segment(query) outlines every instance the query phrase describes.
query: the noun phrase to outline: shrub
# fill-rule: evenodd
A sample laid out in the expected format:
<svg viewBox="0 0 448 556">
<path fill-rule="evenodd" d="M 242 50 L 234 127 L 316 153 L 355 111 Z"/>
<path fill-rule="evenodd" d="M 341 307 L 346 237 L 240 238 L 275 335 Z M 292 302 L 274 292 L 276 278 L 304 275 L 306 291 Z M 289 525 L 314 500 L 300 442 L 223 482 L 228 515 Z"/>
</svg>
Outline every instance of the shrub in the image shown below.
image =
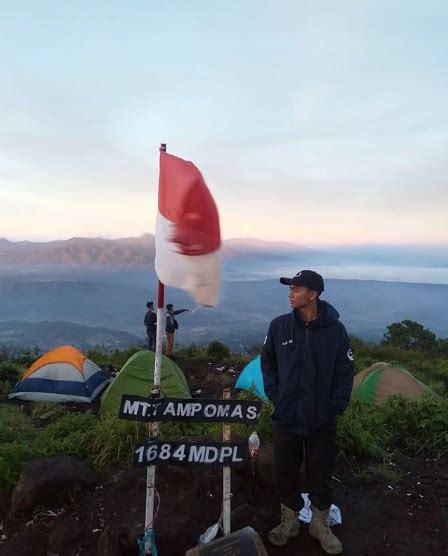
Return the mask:
<svg viewBox="0 0 448 556">
<path fill-rule="evenodd" d="M 85 413 L 68 413 L 39 433 L 33 445 L 34 450 L 41 456 L 49 456 L 60 453 L 77 457 L 88 460 L 90 451 L 90 445 L 92 441 L 92 432 L 96 423 L 96 419 L 90 411 Z"/>
<path fill-rule="evenodd" d="M 207 361 L 207 353 L 206 348 L 198 346 L 194 343 L 188 346 L 180 347 L 176 352 L 176 356 L 177 358 L 196 362 L 201 361 Z"/>
<path fill-rule="evenodd" d="M 30 419 L 25 414 L 21 412 L 18 406 L 6 404 L 4 405 L 0 405 L 0 445 L 4 443 L 13 442 L 17 440 L 24 441 L 29 441 L 34 438 L 36 432 L 31 423 Z"/>
<path fill-rule="evenodd" d="M 207 357 L 216 362 L 220 361 L 224 359 L 229 359 L 231 355 L 229 350 L 226 345 L 219 341 L 213 341 L 208 344 L 207 349 Z"/>
<path fill-rule="evenodd" d="M 440 457 L 448 452 L 448 398 L 427 397 L 416 400 L 406 400 L 399 396 L 395 396 L 385 401 L 381 408 L 381 414 L 385 428 L 393 432 L 393 447 L 411 454 L 425 454 Z"/>
<path fill-rule="evenodd" d="M 350 403 L 347 409 L 338 419 L 338 424 L 336 436 L 336 441 L 339 454 L 346 458 L 350 457 L 382 459 L 386 459 L 387 451 L 391 438 L 391 434 L 383 428 L 381 414 L 377 407 L 370 406 L 354 398 Z"/>
<path fill-rule="evenodd" d="M 136 443 L 144 441 L 147 435 L 147 427 L 143 424 L 121 420 L 113 416 L 104 416 L 95 423 L 88 436 L 88 443 L 87 450 L 89 459 L 96 468 L 101 470 L 116 464 L 124 464 L 128 465 L 132 464 L 133 447 Z"/>
<path fill-rule="evenodd" d="M 8 360 L 0 361 L 0 396 L 6 396 L 18 381 L 23 370 L 23 368 L 18 364 L 12 361 Z"/>
<path fill-rule="evenodd" d="M 35 454 L 33 450 L 26 442 L 20 441 L 13 442 L 0 443 L 0 492 L 8 492 L 14 488 L 18 480 L 24 463 L 33 458 Z"/>
<path fill-rule="evenodd" d="M 0 405 L 0 491 L 7 492 L 14 487 L 19 477 L 23 464 L 34 456 L 34 452 L 31 443 L 36 434 L 36 432 L 27 416 L 23 414 L 17 406 L 11 405 Z"/>
</svg>

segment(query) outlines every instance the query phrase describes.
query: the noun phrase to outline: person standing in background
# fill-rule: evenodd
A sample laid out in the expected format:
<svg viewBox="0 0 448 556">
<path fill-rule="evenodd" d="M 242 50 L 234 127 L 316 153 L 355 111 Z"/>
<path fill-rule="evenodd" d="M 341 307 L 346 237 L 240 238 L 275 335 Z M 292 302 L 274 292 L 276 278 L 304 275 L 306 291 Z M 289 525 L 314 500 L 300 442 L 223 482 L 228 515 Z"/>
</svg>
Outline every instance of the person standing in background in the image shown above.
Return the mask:
<svg viewBox="0 0 448 556">
<path fill-rule="evenodd" d="M 184 312 L 188 312 L 188 309 L 183 309 L 175 311 L 174 310 L 173 304 L 167 304 L 166 307 L 167 311 L 165 315 L 166 324 L 166 328 L 165 328 L 167 340 L 166 355 L 170 357 L 173 355 L 174 341 L 174 334 L 178 327 L 178 321 L 173 317 Z"/>
<path fill-rule="evenodd" d="M 144 319 L 144 324 L 146 328 L 147 336 L 147 342 L 148 350 L 155 351 L 156 343 L 156 333 L 157 317 L 153 310 L 155 304 L 151 301 L 146 304 L 147 310 Z"/>
</svg>

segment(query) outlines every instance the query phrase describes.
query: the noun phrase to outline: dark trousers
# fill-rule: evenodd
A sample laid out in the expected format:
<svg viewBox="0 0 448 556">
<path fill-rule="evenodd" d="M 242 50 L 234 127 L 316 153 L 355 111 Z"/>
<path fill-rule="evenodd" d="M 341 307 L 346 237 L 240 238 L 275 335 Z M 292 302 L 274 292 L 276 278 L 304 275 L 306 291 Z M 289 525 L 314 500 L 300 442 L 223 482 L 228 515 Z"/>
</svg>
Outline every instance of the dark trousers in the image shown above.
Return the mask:
<svg viewBox="0 0 448 556">
<path fill-rule="evenodd" d="M 147 331 L 147 333 L 148 341 L 147 339 L 148 345 L 148 350 L 153 351 L 155 351 L 156 345 L 156 332 L 151 332 Z"/>
<path fill-rule="evenodd" d="M 300 478 L 299 472 L 303 459 L 305 459 L 306 481 L 311 503 L 320 510 L 324 510 L 330 507 L 333 501 L 333 492 L 330 486 L 334 462 L 335 438 L 335 433 L 321 433 L 317 435 L 307 437 L 292 433 L 281 427 L 274 426 L 274 456 L 276 487 L 281 502 L 290 508 L 298 511 L 302 506 Z"/>
</svg>

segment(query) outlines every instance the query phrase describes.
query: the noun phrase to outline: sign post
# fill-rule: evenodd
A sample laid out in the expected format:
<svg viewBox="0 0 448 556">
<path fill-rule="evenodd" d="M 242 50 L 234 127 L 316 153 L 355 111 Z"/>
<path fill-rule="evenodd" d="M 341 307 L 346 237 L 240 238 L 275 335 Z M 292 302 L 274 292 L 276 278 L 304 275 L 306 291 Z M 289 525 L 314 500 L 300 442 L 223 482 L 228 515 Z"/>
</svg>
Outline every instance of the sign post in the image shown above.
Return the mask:
<svg viewBox="0 0 448 556">
<path fill-rule="evenodd" d="M 229 535 L 231 531 L 231 470 L 229 466 L 225 466 L 223 469 L 223 532 L 224 536 Z M 226 443 L 231 441 L 231 425 L 226 422 L 223 425 L 223 442 Z M 226 388 L 223 392 L 223 400 L 230 400 L 230 388 Z"/>
<path fill-rule="evenodd" d="M 222 504 L 223 520 L 223 534 L 229 537 L 231 530 L 231 468 L 245 465 L 249 459 L 248 447 L 246 442 L 231 442 L 231 422 L 253 424 L 259 420 L 262 405 L 262 401 L 236 400 L 230 399 L 230 388 L 223 390 L 223 399 L 182 399 L 160 398 L 160 373 L 148 398 L 123 394 L 118 417 L 123 419 L 149 423 L 149 436 L 146 442 L 135 446 L 133 460 L 135 465 L 147 467 L 147 489 L 144 544 L 145 554 L 156 553 L 154 533 L 154 514 L 155 468 L 156 464 L 213 466 L 223 467 L 223 500 Z M 158 423 L 166 421 L 203 422 L 223 422 L 223 442 L 183 442 L 161 441 L 158 437 Z M 158 341 L 156 350 L 160 345 Z"/>
</svg>

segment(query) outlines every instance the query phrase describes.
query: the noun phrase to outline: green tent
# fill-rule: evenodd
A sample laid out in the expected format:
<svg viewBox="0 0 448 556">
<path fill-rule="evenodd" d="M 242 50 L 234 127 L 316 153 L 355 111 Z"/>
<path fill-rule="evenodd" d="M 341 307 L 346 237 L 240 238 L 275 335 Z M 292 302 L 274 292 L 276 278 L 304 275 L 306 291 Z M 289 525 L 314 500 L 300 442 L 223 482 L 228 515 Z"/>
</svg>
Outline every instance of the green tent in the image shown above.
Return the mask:
<svg viewBox="0 0 448 556">
<path fill-rule="evenodd" d="M 400 395 L 405 398 L 409 399 L 422 397 L 427 394 L 432 394 L 432 390 L 414 377 L 409 371 L 402 367 L 383 362 L 379 362 L 367 368 L 355 375 L 353 391 L 353 397 L 360 399 L 369 404 L 377 404 L 393 395 Z"/>
<path fill-rule="evenodd" d="M 101 414 L 118 414 L 121 402 L 121 399 L 124 394 L 148 397 L 154 380 L 154 369 L 155 353 L 148 350 L 143 350 L 136 353 L 130 357 L 105 391 L 101 399 Z M 183 373 L 179 367 L 169 358 L 162 354 L 161 381 L 161 396 L 165 397 L 187 399 L 192 398 L 187 382 Z"/>
</svg>

